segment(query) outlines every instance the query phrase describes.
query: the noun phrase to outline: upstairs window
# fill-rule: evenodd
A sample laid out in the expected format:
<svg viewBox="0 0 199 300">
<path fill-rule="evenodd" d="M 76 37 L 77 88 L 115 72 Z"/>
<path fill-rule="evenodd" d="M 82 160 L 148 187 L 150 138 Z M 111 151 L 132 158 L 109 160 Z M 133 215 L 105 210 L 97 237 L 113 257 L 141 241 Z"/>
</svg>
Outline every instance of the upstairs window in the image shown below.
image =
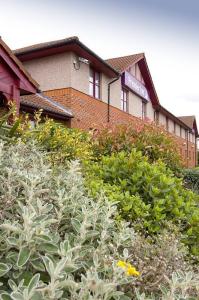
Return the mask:
<svg viewBox="0 0 199 300">
<path fill-rule="evenodd" d="M 142 102 L 142 118 L 143 120 L 146 119 L 147 115 L 147 103 L 143 101 Z"/>
<path fill-rule="evenodd" d="M 169 119 L 170 118 L 166 117 L 166 130 L 169 131 Z"/>
<path fill-rule="evenodd" d="M 89 95 L 95 98 L 100 99 L 100 73 L 91 68 L 90 70 L 89 83 Z"/>
<path fill-rule="evenodd" d="M 159 124 L 159 111 L 154 111 L 154 120 L 156 124 Z"/>
<path fill-rule="evenodd" d="M 121 110 L 126 111 L 124 112 L 128 112 L 128 94 L 127 90 L 123 89 L 121 91 Z"/>
<path fill-rule="evenodd" d="M 174 121 L 174 132 L 176 135 L 176 123 Z"/>
</svg>

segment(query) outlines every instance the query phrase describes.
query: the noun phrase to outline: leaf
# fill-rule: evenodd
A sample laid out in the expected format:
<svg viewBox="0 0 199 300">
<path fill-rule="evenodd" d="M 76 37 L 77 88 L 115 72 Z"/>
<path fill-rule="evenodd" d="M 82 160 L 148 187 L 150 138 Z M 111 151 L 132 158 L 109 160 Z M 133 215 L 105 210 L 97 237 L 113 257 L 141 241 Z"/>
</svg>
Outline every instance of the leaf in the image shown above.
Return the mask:
<svg viewBox="0 0 199 300">
<path fill-rule="evenodd" d="M 80 221 L 76 219 L 72 219 L 71 222 L 72 225 L 75 230 L 79 233 L 81 225 Z"/>
<path fill-rule="evenodd" d="M 3 263 L 0 263 L 0 277 L 4 276 L 10 269 L 9 266 Z"/>
<path fill-rule="evenodd" d="M 17 129 L 20 124 L 20 120 L 18 119 L 14 124 L 11 129 L 9 133 L 9 137 L 13 137 Z"/>
<path fill-rule="evenodd" d="M 52 243 L 47 242 L 45 243 L 44 243 L 40 245 L 39 246 L 39 250 L 41 251 L 53 253 L 57 253 L 58 252 L 58 248 L 57 245 L 56 245 Z"/>
<path fill-rule="evenodd" d="M 31 263 L 35 270 L 43 272 L 45 271 L 45 268 L 42 262 L 38 260 L 33 260 L 35 261 L 31 261 Z"/>
<path fill-rule="evenodd" d="M 4 300 L 12 300 L 12 299 L 8 293 L 4 293 L 4 291 L 1 295 L 1 299 Z"/>
<path fill-rule="evenodd" d="M 47 272 L 51 275 L 53 274 L 55 269 L 53 261 L 47 256 L 43 256 L 42 258 L 46 268 Z"/>
<path fill-rule="evenodd" d="M 17 266 L 20 267 L 21 267 L 26 264 L 30 257 L 31 252 L 30 251 L 27 247 L 25 247 L 20 250 L 17 262 Z"/>
<path fill-rule="evenodd" d="M 38 273 L 34 275 L 30 281 L 28 287 L 28 293 L 30 294 L 38 285 L 40 277 L 40 273 L 39 275 Z"/>
<path fill-rule="evenodd" d="M 17 290 L 17 286 L 15 282 L 11 279 L 9 279 L 8 282 L 9 285 L 12 290 L 12 291 L 16 291 Z"/>
<path fill-rule="evenodd" d="M 24 298 L 22 294 L 18 292 L 15 292 L 11 293 L 11 298 L 14 300 L 24 300 Z"/>
</svg>

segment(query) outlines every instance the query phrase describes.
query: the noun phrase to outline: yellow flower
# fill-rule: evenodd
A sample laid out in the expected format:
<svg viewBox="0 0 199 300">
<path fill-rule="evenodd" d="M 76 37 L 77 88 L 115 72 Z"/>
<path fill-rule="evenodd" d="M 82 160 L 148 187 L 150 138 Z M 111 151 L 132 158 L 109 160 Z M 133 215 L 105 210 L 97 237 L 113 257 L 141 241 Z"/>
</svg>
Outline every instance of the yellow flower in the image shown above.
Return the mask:
<svg viewBox="0 0 199 300">
<path fill-rule="evenodd" d="M 123 269 L 125 272 L 127 276 L 139 276 L 140 274 L 136 269 L 136 268 L 129 263 L 124 262 L 126 261 L 121 261 L 121 260 L 117 262 L 117 266 Z"/>
<path fill-rule="evenodd" d="M 122 268 L 125 269 L 127 265 L 126 266 L 126 262 L 120 260 L 119 262 L 118 260 L 117 266 Z"/>
</svg>

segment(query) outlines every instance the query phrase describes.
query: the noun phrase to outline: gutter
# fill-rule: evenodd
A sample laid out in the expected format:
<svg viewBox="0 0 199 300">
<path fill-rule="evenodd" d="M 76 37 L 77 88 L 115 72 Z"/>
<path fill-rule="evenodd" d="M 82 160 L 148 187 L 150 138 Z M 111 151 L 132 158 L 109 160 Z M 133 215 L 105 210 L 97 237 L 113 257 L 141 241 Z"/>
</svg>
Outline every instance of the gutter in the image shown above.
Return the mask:
<svg viewBox="0 0 199 300">
<path fill-rule="evenodd" d="M 80 41 L 78 37 L 73 37 L 64 39 L 60 40 L 54 41 L 48 43 L 48 42 L 36 45 L 35 44 L 35 48 L 28 49 L 28 46 L 23 48 L 20 52 L 20 49 L 13 50 L 13 53 L 20 59 L 21 56 L 31 54 L 39 51 L 51 49 L 58 47 L 59 48 L 73 44 L 78 46 L 83 49 L 92 56 L 94 57 L 103 64 L 116 75 L 119 75 L 119 72 L 116 70 L 104 60 L 100 57 L 94 52 L 90 49 L 84 44 Z"/>
<path fill-rule="evenodd" d="M 108 84 L 108 99 L 107 114 L 107 121 L 109 124 L 110 120 L 110 88 L 111 84 L 112 84 L 117 81 L 120 77 L 120 74 L 119 76 L 110 82 Z"/>
</svg>

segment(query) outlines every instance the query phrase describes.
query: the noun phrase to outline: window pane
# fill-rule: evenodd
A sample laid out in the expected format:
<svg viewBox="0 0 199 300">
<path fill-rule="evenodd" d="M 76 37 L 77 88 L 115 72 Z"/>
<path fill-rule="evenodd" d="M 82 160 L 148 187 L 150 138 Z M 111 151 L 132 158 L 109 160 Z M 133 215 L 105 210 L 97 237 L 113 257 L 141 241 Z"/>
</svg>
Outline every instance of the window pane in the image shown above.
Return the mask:
<svg viewBox="0 0 199 300">
<path fill-rule="evenodd" d="M 94 80 L 94 73 L 92 69 L 90 69 L 90 71 L 89 82 L 92 82 L 93 84 Z"/>
<path fill-rule="evenodd" d="M 99 99 L 100 97 L 100 91 L 99 86 L 95 85 L 95 98 Z"/>
<path fill-rule="evenodd" d="M 124 102 L 123 110 L 126 112 L 127 110 L 127 102 Z"/>
<path fill-rule="evenodd" d="M 94 87 L 93 83 L 90 82 L 89 85 L 89 95 L 94 96 Z"/>
<path fill-rule="evenodd" d="M 100 74 L 97 72 L 95 72 L 95 84 L 99 85 L 100 83 Z"/>
<path fill-rule="evenodd" d="M 121 98 L 121 110 L 123 110 L 123 100 Z"/>
</svg>

